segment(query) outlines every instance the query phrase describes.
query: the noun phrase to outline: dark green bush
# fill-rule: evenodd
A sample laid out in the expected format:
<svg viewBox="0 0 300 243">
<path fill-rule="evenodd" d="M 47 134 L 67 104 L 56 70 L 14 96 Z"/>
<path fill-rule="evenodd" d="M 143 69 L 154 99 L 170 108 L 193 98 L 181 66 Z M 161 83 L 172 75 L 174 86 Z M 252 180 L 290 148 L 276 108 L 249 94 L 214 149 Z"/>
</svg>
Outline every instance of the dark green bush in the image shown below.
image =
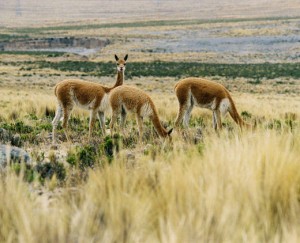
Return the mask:
<svg viewBox="0 0 300 243">
<path fill-rule="evenodd" d="M 242 111 L 241 114 L 242 118 L 246 119 L 250 119 L 252 116 L 252 114 L 251 113 L 246 111 Z"/>
<path fill-rule="evenodd" d="M 118 134 L 114 134 L 113 138 L 109 137 L 111 136 L 107 136 L 104 138 L 104 142 L 102 146 L 100 144 L 100 150 L 102 150 L 107 158 L 111 161 L 114 155 L 114 152 L 119 152 L 121 144 L 123 140 L 123 137 Z"/>
<path fill-rule="evenodd" d="M 108 136 L 106 136 L 104 140 L 104 147 L 103 145 L 104 151 L 105 153 L 108 158 L 112 158 L 113 156 L 113 147 L 114 149 L 113 140 Z"/>
<path fill-rule="evenodd" d="M 40 178 L 40 181 L 43 183 L 46 179 L 50 179 L 55 175 L 58 180 L 60 181 L 64 181 L 66 177 L 66 170 L 63 164 L 59 162 L 48 162 L 46 163 L 41 163 L 37 165 L 36 165 L 35 169 L 38 173 Z"/>
<path fill-rule="evenodd" d="M 96 148 L 91 145 L 86 145 L 82 147 L 77 147 L 75 152 L 69 152 L 66 161 L 72 166 L 79 167 L 79 169 L 84 170 L 85 170 L 88 168 L 94 168 L 95 165 L 97 160 L 97 152 Z"/>
<path fill-rule="evenodd" d="M 71 165 L 72 166 L 76 166 L 77 162 L 76 154 L 72 153 L 69 152 L 67 156 L 67 160 L 66 158 L 67 163 Z"/>
<path fill-rule="evenodd" d="M 48 122 L 49 123 L 43 123 L 39 125 L 38 125 L 37 129 L 40 130 L 45 130 L 50 132 L 51 130 L 52 132 L 52 124 Z"/>
<path fill-rule="evenodd" d="M 25 181 L 30 183 L 31 182 L 34 180 L 36 175 L 34 170 L 29 166 L 24 165 L 26 164 L 20 163 L 12 163 L 10 167 L 17 175 L 22 175 L 22 176 Z"/>
<path fill-rule="evenodd" d="M 34 130 L 33 127 L 29 126 L 30 125 L 25 125 L 23 121 L 20 121 L 18 120 L 14 123 L 9 123 L 11 124 L 5 123 L 1 125 L 4 129 L 14 132 L 21 133 L 30 133 Z"/>
<path fill-rule="evenodd" d="M 95 148 L 96 147 L 94 147 L 90 145 L 86 145 L 78 150 L 78 152 L 79 168 L 83 170 L 88 167 L 93 168 L 95 164 L 97 152 Z"/>
</svg>

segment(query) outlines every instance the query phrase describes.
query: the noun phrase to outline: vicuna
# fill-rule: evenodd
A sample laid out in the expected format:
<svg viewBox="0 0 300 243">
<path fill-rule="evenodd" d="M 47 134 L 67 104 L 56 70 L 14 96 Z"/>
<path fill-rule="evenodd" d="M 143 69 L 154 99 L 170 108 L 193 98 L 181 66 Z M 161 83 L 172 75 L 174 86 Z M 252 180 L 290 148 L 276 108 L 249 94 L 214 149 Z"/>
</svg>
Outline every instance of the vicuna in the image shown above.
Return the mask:
<svg viewBox="0 0 300 243">
<path fill-rule="evenodd" d="M 243 126 L 247 127 L 251 127 L 249 124 L 245 123 L 239 115 L 236 108 L 233 100 L 230 95 L 228 90 L 222 85 L 215 82 L 204 79 L 198 78 L 187 78 L 178 82 L 175 86 L 175 92 L 179 102 L 179 109 L 177 117 L 175 123 L 175 127 L 177 127 L 183 122 L 183 124 L 186 128 L 189 124 L 189 121 L 192 109 L 196 106 L 209 109 L 213 111 L 213 126 L 215 130 L 222 128 L 221 115 L 225 115 L 228 111 L 231 116 L 236 123 L 242 128 Z"/>
<path fill-rule="evenodd" d="M 126 118 L 126 114 L 128 111 L 136 114 L 136 118 L 138 126 L 139 134 L 140 139 L 142 139 L 143 131 L 143 118 L 149 117 L 153 124 L 158 134 L 162 137 L 167 137 L 171 135 L 172 129 L 168 131 L 162 126 L 158 116 L 156 108 L 150 96 L 143 91 L 137 88 L 125 85 L 116 88 L 111 92 L 109 101 L 111 106 L 112 111 L 112 115 L 110 125 L 111 133 L 113 133 L 113 128 L 118 116 L 121 114 L 121 125 L 124 126 Z"/>
<path fill-rule="evenodd" d="M 115 57 L 117 64 L 117 80 L 114 86 L 110 87 L 106 87 L 100 84 L 86 81 L 69 79 L 70 80 L 64 80 L 58 83 L 55 87 L 54 92 L 57 98 L 58 104 L 55 116 L 52 122 L 53 127 L 52 136 L 52 141 L 54 145 L 56 138 L 55 134 L 59 121 L 63 115 L 63 127 L 67 140 L 70 141 L 67 130 L 68 122 L 71 113 L 75 105 L 80 107 L 84 109 L 90 110 L 89 129 L 89 141 L 92 135 L 92 131 L 97 115 L 100 122 L 101 129 L 104 136 L 105 132 L 105 113 L 109 108 L 109 101 L 108 96 L 111 91 L 115 88 L 123 84 L 124 78 L 124 73 L 127 59 L 128 55 L 125 56 L 124 59 L 119 59 L 116 54 Z"/>
</svg>

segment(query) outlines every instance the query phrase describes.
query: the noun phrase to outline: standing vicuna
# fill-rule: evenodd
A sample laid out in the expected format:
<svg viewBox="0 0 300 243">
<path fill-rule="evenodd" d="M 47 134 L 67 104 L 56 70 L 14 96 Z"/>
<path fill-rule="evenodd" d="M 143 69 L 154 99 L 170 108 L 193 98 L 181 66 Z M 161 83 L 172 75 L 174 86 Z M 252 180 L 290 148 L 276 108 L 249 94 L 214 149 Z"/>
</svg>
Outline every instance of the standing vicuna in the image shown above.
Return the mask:
<svg viewBox="0 0 300 243">
<path fill-rule="evenodd" d="M 53 145 L 56 141 L 55 134 L 57 126 L 63 114 L 63 126 L 66 137 L 69 142 L 70 140 L 67 131 L 68 122 L 72 109 L 76 105 L 84 109 L 90 110 L 89 129 L 89 141 L 92 135 L 92 130 L 97 116 L 98 116 L 103 135 L 105 134 L 105 117 L 104 115 L 105 111 L 109 110 L 109 99 L 108 101 L 109 92 L 118 86 L 122 85 L 124 80 L 124 73 L 127 59 L 128 55 L 125 56 L 124 59 L 119 59 L 116 54 L 115 57 L 117 64 L 117 81 L 113 87 L 106 87 L 97 83 L 79 80 L 74 80 L 72 79 L 60 81 L 55 87 L 54 91 L 57 98 L 58 104 L 55 116 L 52 122 L 53 128 L 52 135 Z"/>
<path fill-rule="evenodd" d="M 187 127 L 189 124 L 190 115 L 194 105 L 200 107 L 209 109 L 213 111 L 213 126 L 215 130 L 222 128 L 221 115 L 225 115 L 228 111 L 231 116 L 236 123 L 242 128 L 242 126 L 249 127 L 251 126 L 244 122 L 238 113 L 233 100 L 230 95 L 228 90 L 222 85 L 218 83 L 204 79 L 198 78 L 186 78 L 176 83 L 175 88 L 176 95 L 178 99 L 179 103 L 179 111 L 175 123 L 175 127 L 177 127 L 181 124 L 182 120 L 185 127 Z"/>
<path fill-rule="evenodd" d="M 127 112 L 128 111 L 135 113 L 137 121 L 140 139 L 142 139 L 143 129 L 143 117 L 149 117 L 153 124 L 158 134 L 162 137 L 167 137 L 171 135 L 172 129 L 168 131 L 162 126 L 158 116 L 156 108 L 150 96 L 143 91 L 135 87 L 124 85 L 116 88 L 110 93 L 110 97 L 109 99 L 112 112 L 111 121 L 110 123 L 111 135 L 113 132 L 114 125 L 120 113 L 121 115 L 121 125 L 124 126 Z"/>
</svg>

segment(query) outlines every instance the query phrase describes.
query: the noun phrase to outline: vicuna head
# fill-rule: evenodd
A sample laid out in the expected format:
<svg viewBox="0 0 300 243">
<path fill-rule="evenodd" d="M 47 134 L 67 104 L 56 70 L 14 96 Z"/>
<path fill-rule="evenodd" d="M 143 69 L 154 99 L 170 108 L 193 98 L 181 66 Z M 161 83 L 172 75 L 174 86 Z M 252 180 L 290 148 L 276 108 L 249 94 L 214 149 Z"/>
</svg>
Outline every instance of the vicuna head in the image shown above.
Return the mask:
<svg viewBox="0 0 300 243">
<path fill-rule="evenodd" d="M 126 62 L 128 58 L 128 54 L 126 54 L 124 58 L 125 59 L 120 59 L 116 54 L 115 57 L 117 64 L 117 68 L 118 72 L 124 72 L 125 70 Z"/>
</svg>

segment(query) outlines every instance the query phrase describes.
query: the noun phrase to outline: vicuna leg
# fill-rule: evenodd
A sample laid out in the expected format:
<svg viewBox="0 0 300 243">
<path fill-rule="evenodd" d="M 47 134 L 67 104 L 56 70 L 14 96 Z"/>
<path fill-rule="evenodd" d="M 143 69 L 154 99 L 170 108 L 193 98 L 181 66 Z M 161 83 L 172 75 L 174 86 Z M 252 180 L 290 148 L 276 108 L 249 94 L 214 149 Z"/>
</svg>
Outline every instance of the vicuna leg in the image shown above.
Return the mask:
<svg viewBox="0 0 300 243">
<path fill-rule="evenodd" d="M 112 111 L 112 114 L 110 124 L 110 128 L 111 136 L 113 136 L 113 131 L 115 122 L 117 121 L 118 113 L 116 111 Z"/>
<path fill-rule="evenodd" d="M 187 109 L 187 105 L 185 104 L 180 104 L 180 105 L 177 117 L 175 123 L 175 127 L 179 127 L 182 122 L 182 121 Z"/>
<path fill-rule="evenodd" d="M 73 106 L 69 106 L 71 107 L 65 107 L 63 110 L 64 114 L 63 121 L 63 126 L 64 132 L 68 142 L 70 142 L 70 139 L 68 133 L 68 121 L 73 108 Z"/>
<path fill-rule="evenodd" d="M 105 136 L 106 132 L 105 127 L 105 117 L 104 112 L 100 112 L 99 110 L 98 114 L 98 118 L 100 123 L 101 130 L 103 135 Z"/>
<path fill-rule="evenodd" d="M 126 119 L 127 114 L 125 109 L 126 108 L 122 107 L 121 112 L 121 127 L 124 128 L 125 127 Z"/>
<path fill-rule="evenodd" d="M 55 133 L 59 122 L 62 116 L 62 108 L 60 104 L 58 104 L 55 114 L 55 116 L 52 122 L 53 129 L 52 130 L 52 144 L 55 144 L 56 140 Z"/>
<path fill-rule="evenodd" d="M 193 108 L 193 104 L 191 101 L 187 106 L 187 108 L 184 115 L 183 121 L 184 127 L 188 127 L 189 126 L 189 122 L 191 114 L 191 112 Z"/>
<path fill-rule="evenodd" d="M 138 126 L 139 134 L 139 139 L 142 140 L 143 132 L 143 120 L 142 115 L 141 117 L 138 113 L 136 116 Z"/>
<path fill-rule="evenodd" d="M 186 89 L 179 89 L 177 90 L 176 91 L 176 95 L 178 99 L 179 105 L 179 109 L 177 117 L 175 123 L 175 127 L 179 127 L 183 120 L 184 118 L 184 126 L 188 126 L 189 119 L 192 108 L 192 104 L 190 91 Z"/>
<path fill-rule="evenodd" d="M 97 112 L 95 110 L 91 110 L 90 114 L 89 127 L 89 142 L 92 136 L 92 131 L 95 123 L 96 117 Z"/>
<path fill-rule="evenodd" d="M 214 111 L 215 113 L 217 123 L 217 127 L 220 131 L 222 129 L 221 114 L 220 110 L 218 109 Z"/>
<path fill-rule="evenodd" d="M 213 112 L 213 117 L 212 115 L 213 121 L 213 127 L 216 131 L 217 129 L 217 117 L 215 109 Z"/>
</svg>

